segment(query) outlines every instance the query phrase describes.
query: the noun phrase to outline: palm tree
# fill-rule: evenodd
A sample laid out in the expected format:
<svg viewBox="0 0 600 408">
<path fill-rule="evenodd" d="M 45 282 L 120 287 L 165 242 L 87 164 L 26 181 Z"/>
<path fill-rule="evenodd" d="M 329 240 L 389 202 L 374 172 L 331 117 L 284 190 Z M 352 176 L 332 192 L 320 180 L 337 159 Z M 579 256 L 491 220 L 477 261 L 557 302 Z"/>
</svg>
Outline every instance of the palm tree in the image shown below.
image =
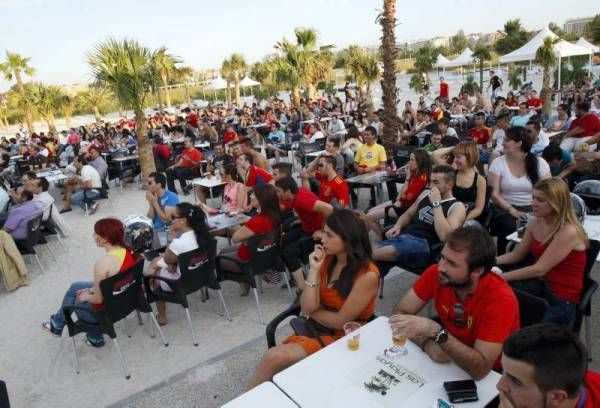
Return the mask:
<svg viewBox="0 0 600 408">
<path fill-rule="evenodd" d="M 517 49 L 526 43 L 528 39 L 528 35 L 521 24 L 520 19 L 514 19 L 512 20 L 508 20 L 504 25 L 504 31 L 507 35 L 502 38 L 498 39 L 495 44 L 495 49 L 501 56 Z"/>
<path fill-rule="evenodd" d="M 234 80 L 233 70 L 231 64 L 231 60 L 226 59 L 222 62 L 221 69 L 221 74 L 222 78 L 226 80 L 226 99 L 227 107 L 231 109 L 231 84 Z"/>
<path fill-rule="evenodd" d="M 557 60 L 554 49 L 555 40 L 549 37 L 546 37 L 542 45 L 536 52 L 536 62 L 542 66 L 543 70 L 543 80 L 542 89 L 540 95 L 543 101 L 542 110 L 543 115 L 546 117 L 550 114 L 551 108 L 551 97 L 552 91 L 550 83 L 551 81 L 551 68 L 557 64 Z"/>
<path fill-rule="evenodd" d="M 376 55 L 357 45 L 351 45 L 346 49 L 341 51 L 339 56 L 343 66 L 348 74 L 351 76 L 352 80 L 356 81 L 358 87 L 359 99 L 361 103 L 367 103 L 367 106 L 372 105 L 370 90 L 371 84 L 380 78 L 381 73 L 379 67 L 378 60 Z"/>
<path fill-rule="evenodd" d="M 23 88 L 24 94 L 21 94 L 18 85 L 14 85 L 6 95 L 9 109 L 21 113 L 20 115 L 19 121 L 23 121 L 23 118 L 26 118 L 25 112 L 31 112 L 32 116 L 36 111 L 36 86 L 31 82 L 24 84 Z"/>
<path fill-rule="evenodd" d="M 111 91 L 119 102 L 124 108 L 133 110 L 135 115 L 137 140 L 140 163 L 143 176 L 147 178 L 151 172 L 156 170 L 154 161 L 146 130 L 147 126 L 144 108 L 155 83 L 155 73 L 153 67 L 153 56 L 157 53 L 152 53 L 148 48 L 133 40 L 121 40 L 109 39 L 96 45 L 93 51 L 88 54 L 88 63 L 97 82 Z"/>
<path fill-rule="evenodd" d="M 26 58 L 16 53 L 12 53 L 6 50 L 6 61 L 0 64 L 0 72 L 4 74 L 5 79 L 8 81 L 15 79 L 19 92 L 22 98 L 26 98 L 25 89 L 22 77 L 22 73 L 28 76 L 33 76 L 35 73 L 35 69 L 29 65 L 30 58 Z M 25 106 L 25 111 L 26 123 L 30 136 L 34 131 L 32 111 L 29 106 Z"/>
<path fill-rule="evenodd" d="M 170 94 L 168 86 L 170 77 L 172 76 L 177 68 L 176 65 L 182 61 L 179 58 L 168 53 L 166 47 L 161 47 L 153 53 L 151 58 L 152 62 L 155 66 L 155 70 L 160 77 L 164 91 L 167 107 L 171 106 Z"/>
<path fill-rule="evenodd" d="M 396 67 L 395 63 L 397 52 L 395 36 L 395 26 L 396 24 L 395 11 L 396 0 L 383 0 L 383 10 L 377 19 L 382 28 L 382 39 L 381 50 L 383 58 L 383 79 L 381 83 L 382 91 L 382 100 L 384 109 L 383 126 L 383 141 L 389 154 L 396 143 L 398 130 L 397 127 L 397 108 Z"/>
<path fill-rule="evenodd" d="M 300 87 L 307 82 L 308 71 L 305 59 L 305 55 L 301 50 L 299 46 L 289 42 L 285 37 L 282 41 L 277 43 L 275 47 L 282 53 L 272 61 L 272 73 L 273 79 L 276 85 L 285 85 L 291 89 L 291 97 L 292 103 L 296 108 L 300 108 Z"/>
<path fill-rule="evenodd" d="M 64 95 L 61 90 L 61 89 L 55 86 L 47 86 L 40 83 L 36 83 L 34 88 L 35 90 L 34 94 L 36 110 L 47 124 L 50 132 L 56 132 L 55 117 L 55 113 L 59 111 L 61 100 Z"/>
<path fill-rule="evenodd" d="M 518 70 L 514 70 L 509 71 L 509 84 L 512 88 L 513 90 L 517 90 L 522 84 L 522 82 L 520 74 Z"/>
<path fill-rule="evenodd" d="M 479 65 L 480 76 L 479 83 L 479 89 L 483 89 L 483 71 L 485 62 L 491 59 L 491 52 L 489 47 L 482 42 L 478 42 L 475 46 L 472 55 L 473 59 L 477 61 Z"/>
<path fill-rule="evenodd" d="M 77 99 L 71 95 L 63 94 L 59 102 L 59 108 L 62 113 L 65 117 L 67 127 L 70 128 L 72 127 L 72 118 L 73 114 L 77 107 L 78 103 Z"/>
<path fill-rule="evenodd" d="M 235 91 L 235 97 L 237 108 L 241 107 L 240 87 L 240 83 L 241 77 L 247 69 L 248 67 L 243 55 L 237 53 L 233 53 L 229 59 L 229 66 L 234 81 Z"/>
<path fill-rule="evenodd" d="M 177 68 L 175 72 L 176 77 L 184 83 L 186 98 L 187 104 L 191 106 L 191 99 L 189 89 L 189 80 L 193 77 L 194 71 L 191 67 L 187 66 L 183 66 Z"/>
<path fill-rule="evenodd" d="M 76 97 L 76 98 L 81 105 L 86 108 L 92 109 L 95 117 L 96 124 L 100 124 L 101 120 L 101 116 L 100 111 L 101 107 L 107 103 L 110 96 L 110 92 L 106 89 L 97 84 L 89 87 L 86 91 L 79 92 Z"/>
</svg>

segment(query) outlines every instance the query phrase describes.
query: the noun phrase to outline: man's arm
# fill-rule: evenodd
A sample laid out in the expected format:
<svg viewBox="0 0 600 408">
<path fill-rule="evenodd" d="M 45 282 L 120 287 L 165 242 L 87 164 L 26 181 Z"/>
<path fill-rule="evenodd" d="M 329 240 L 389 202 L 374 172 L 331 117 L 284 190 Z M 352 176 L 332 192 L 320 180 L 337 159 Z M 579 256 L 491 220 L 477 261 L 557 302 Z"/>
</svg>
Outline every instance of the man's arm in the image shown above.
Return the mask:
<svg viewBox="0 0 600 408">
<path fill-rule="evenodd" d="M 584 132 L 584 129 L 579 126 L 577 126 L 572 129 L 569 130 L 565 135 L 565 137 L 575 137 Z"/>
<path fill-rule="evenodd" d="M 393 311 L 393 315 L 399 314 L 403 314 L 414 315 L 418 314 L 426 304 L 426 303 L 418 297 L 412 288 L 404 296 L 398 304 L 394 307 Z"/>
<path fill-rule="evenodd" d="M 441 241 L 445 241 L 447 236 L 453 231 L 463 225 L 466 217 L 466 208 L 458 201 L 457 204 L 453 205 L 449 213 L 447 218 L 445 217 L 441 206 L 433 209 L 434 217 L 434 226 L 436 233 Z"/>
<path fill-rule="evenodd" d="M 329 204 L 319 200 L 317 200 L 314 205 L 313 207 L 313 211 L 322 214 L 325 218 L 329 216 L 333 211 L 333 207 Z"/>
</svg>

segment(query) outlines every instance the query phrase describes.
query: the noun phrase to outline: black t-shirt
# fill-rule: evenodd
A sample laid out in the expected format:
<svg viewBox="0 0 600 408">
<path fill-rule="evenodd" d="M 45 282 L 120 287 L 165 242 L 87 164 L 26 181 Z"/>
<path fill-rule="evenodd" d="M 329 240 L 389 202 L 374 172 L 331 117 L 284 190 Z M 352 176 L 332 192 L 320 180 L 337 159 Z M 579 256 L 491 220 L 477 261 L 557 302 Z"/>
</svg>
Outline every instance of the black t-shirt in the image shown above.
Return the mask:
<svg viewBox="0 0 600 408">
<path fill-rule="evenodd" d="M 501 87 L 502 86 L 502 82 L 500 78 L 496 75 L 494 75 L 491 79 L 490 81 L 492 86 L 493 91 L 494 90 Z"/>
<path fill-rule="evenodd" d="M 221 167 L 229 164 L 233 164 L 234 161 L 232 156 L 228 154 L 224 154 L 220 156 L 215 156 L 213 160 L 213 166 L 218 167 L 216 168 Z"/>
</svg>

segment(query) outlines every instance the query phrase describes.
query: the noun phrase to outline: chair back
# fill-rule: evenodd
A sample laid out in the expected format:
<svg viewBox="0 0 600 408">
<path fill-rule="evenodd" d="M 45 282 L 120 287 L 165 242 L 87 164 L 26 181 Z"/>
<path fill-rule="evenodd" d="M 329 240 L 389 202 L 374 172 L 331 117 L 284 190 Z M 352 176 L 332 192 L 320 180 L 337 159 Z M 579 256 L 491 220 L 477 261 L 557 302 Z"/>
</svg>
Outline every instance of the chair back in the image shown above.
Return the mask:
<svg viewBox="0 0 600 408">
<path fill-rule="evenodd" d="M 42 237 L 42 231 L 41 227 L 43 215 L 43 212 L 41 214 L 28 220 L 27 225 L 27 234 L 24 244 L 26 248 L 29 252 L 35 252 L 32 248 L 41 241 Z"/>
<path fill-rule="evenodd" d="M 322 150 L 321 145 L 317 142 L 313 143 L 309 143 L 301 142 L 299 144 L 298 150 L 300 154 L 300 155 L 305 156 L 310 153 L 316 152 Z"/>
<path fill-rule="evenodd" d="M 572 330 L 578 333 L 581 327 L 584 316 L 591 316 L 591 302 L 593 294 L 598 288 L 598 283 L 591 278 L 591 272 L 598 256 L 600 252 L 600 241 L 589 239 L 589 246 L 586 252 L 586 262 L 583 279 L 582 298 L 577 308 L 575 318 L 572 324 Z"/>
<path fill-rule="evenodd" d="M 525 327 L 542 322 L 543 317 L 549 306 L 548 302 L 544 299 L 538 297 L 521 290 L 513 288 L 514 292 L 519 304 L 520 326 Z"/>
<path fill-rule="evenodd" d="M 394 154 L 393 159 L 397 168 L 400 168 L 406 165 L 410 159 L 410 155 L 416 146 L 406 145 L 404 146 L 399 146 L 394 150 Z"/>
<path fill-rule="evenodd" d="M 570 196 L 573 208 L 577 217 L 577 218 L 582 225 L 583 223 L 587 212 L 586 209 L 586 205 L 584 199 L 571 191 Z"/>
<path fill-rule="evenodd" d="M 142 259 L 128 269 L 115 275 L 105 279 L 100 282 L 100 289 L 103 296 L 104 307 L 102 310 L 102 314 L 107 317 L 111 323 L 117 322 L 128 315 L 139 307 L 141 303 L 143 276 L 143 267 L 144 263 Z"/>
<path fill-rule="evenodd" d="M 264 234 L 251 237 L 247 242 L 251 256 L 248 262 L 254 275 L 259 274 L 271 269 L 281 270 L 280 257 L 280 247 L 279 249 L 280 236 L 279 229 L 275 229 L 272 231 Z"/>
<path fill-rule="evenodd" d="M 203 287 L 207 286 L 211 289 L 216 290 L 220 288 L 214 269 L 214 262 L 217 244 L 216 240 L 212 239 L 207 248 L 200 248 L 184 253 L 178 255 L 178 264 L 181 274 L 181 276 L 178 282 L 186 295 L 196 291 Z"/>
<path fill-rule="evenodd" d="M 10 408 L 10 404 L 8 394 L 7 388 L 5 382 L 0 380 L 0 407 L 5 408 Z"/>
</svg>

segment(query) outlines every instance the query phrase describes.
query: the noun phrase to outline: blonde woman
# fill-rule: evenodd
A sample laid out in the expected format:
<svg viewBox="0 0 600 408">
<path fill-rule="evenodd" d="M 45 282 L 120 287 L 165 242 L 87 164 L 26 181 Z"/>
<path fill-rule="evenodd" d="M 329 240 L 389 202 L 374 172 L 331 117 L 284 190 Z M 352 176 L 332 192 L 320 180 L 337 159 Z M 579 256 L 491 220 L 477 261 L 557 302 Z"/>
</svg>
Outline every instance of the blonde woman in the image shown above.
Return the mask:
<svg viewBox="0 0 600 408">
<path fill-rule="evenodd" d="M 518 288 L 547 300 L 550 305 L 542 320 L 562 324 L 569 324 L 574 318 L 577 305 L 580 301 L 583 288 L 583 276 L 586 263 L 586 250 L 589 244 L 587 235 L 575 214 L 567 185 L 562 179 L 553 178 L 540 181 L 534 185 L 532 206 L 534 217 L 527 227 L 522 240 L 513 251 L 497 258 L 497 265 L 510 265 L 523 261 L 530 251 L 536 260 L 532 265 L 519 268 L 502 274 L 503 278 Z"/>
</svg>

